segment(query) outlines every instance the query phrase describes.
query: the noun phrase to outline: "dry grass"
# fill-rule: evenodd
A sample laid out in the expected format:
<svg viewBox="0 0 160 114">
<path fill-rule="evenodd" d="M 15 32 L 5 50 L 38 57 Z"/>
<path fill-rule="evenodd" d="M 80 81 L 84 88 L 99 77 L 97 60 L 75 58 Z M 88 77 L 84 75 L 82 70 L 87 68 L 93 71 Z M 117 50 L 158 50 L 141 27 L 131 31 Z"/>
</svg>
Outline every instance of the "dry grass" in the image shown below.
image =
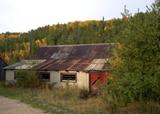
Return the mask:
<svg viewBox="0 0 160 114">
<path fill-rule="evenodd" d="M 105 105 L 103 101 L 100 97 L 94 97 L 86 99 L 85 100 L 80 98 L 79 95 L 80 90 L 71 88 L 66 89 L 60 88 L 62 89 L 54 89 L 51 91 L 47 89 L 43 90 L 37 97 L 37 98 L 45 101 L 48 102 L 48 103 L 58 107 L 63 107 L 64 109 L 69 111 L 75 114 L 105 114 L 108 112 L 105 109 Z"/>
<path fill-rule="evenodd" d="M 108 112 L 105 107 L 106 107 L 101 97 L 92 97 L 85 99 L 81 99 L 79 94 L 80 92 L 80 90 L 79 89 L 71 88 L 65 88 L 67 89 L 62 88 L 56 89 L 58 88 L 54 88 L 51 90 L 47 88 L 45 89 L 30 89 L 18 88 L 14 87 L 12 88 L 4 87 L 0 87 L 0 95 L 6 96 L 12 98 L 21 100 L 23 102 L 30 104 L 34 107 L 37 107 L 47 111 L 45 112 L 50 112 L 54 114 L 108 114 Z"/>
<path fill-rule="evenodd" d="M 0 85 L 0 95 L 5 96 L 12 98 L 21 100 L 23 102 L 30 104 L 34 107 L 37 107 L 54 114 L 160 114 L 160 104 L 153 102 L 142 103 L 136 102 L 123 107 L 118 106 L 115 111 L 112 111 L 112 106 L 108 102 L 104 102 L 107 101 L 103 99 L 103 94 L 99 96 L 95 97 L 90 97 L 86 99 L 81 99 L 80 96 L 80 91 L 79 89 L 71 88 L 58 88 L 60 89 L 54 88 L 51 90 L 47 88 L 43 89 L 30 89 L 18 88 L 14 87 L 12 88 L 4 87 Z M 109 102 L 109 97 L 107 97 L 107 98 Z"/>
</svg>

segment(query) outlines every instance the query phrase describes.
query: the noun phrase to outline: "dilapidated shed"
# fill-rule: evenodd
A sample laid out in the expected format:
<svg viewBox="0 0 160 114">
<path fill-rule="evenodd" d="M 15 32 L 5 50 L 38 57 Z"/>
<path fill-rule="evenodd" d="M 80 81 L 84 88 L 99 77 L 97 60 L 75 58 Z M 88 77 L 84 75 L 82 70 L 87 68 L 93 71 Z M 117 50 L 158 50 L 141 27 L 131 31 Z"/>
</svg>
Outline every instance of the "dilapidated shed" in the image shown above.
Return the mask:
<svg viewBox="0 0 160 114">
<path fill-rule="evenodd" d="M 40 74 L 42 78 L 46 79 L 51 83 L 52 83 L 56 86 L 65 86 L 66 84 L 79 87 L 80 88 L 90 89 L 95 86 L 98 86 L 104 83 L 105 83 L 106 79 L 108 76 L 107 70 L 108 72 L 109 68 L 106 64 L 111 56 L 111 55 L 113 44 L 81 44 L 79 45 L 58 45 L 42 47 L 37 50 L 30 58 L 29 60 L 23 60 L 7 67 L 5 67 L 6 71 L 6 80 L 14 80 L 15 78 L 15 74 L 16 70 L 21 69 L 31 69 L 33 68 L 37 70 Z"/>
<path fill-rule="evenodd" d="M 1 57 L 0 58 L 0 80 L 5 80 L 5 73 L 3 68 L 7 66 L 7 65 Z"/>
</svg>

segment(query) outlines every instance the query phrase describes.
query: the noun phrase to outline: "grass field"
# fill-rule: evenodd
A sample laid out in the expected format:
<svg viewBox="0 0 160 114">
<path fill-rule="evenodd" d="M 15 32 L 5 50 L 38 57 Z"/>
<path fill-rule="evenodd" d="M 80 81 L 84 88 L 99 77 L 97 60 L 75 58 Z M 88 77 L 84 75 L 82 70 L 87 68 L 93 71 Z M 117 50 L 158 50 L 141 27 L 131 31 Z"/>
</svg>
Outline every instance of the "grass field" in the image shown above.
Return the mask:
<svg viewBox="0 0 160 114">
<path fill-rule="evenodd" d="M 72 88 L 65 90 L 67 89 L 55 89 L 51 90 L 47 89 L 29 89 L 17 88 L 13 87 L 11 88 L 0 86 L 0 95 L 15 99 L 17 99 L 28 104 L 32 105 L 33 107 L 37 107 L 42 109 L 46 111 L 46 112 L 50 112 L 54 114 L 106 114 L 107 112 L 105 105 L 100 97 L 97 97 L 85 99 L 81 99 L 79 96 L 79 90 L 71 89 Z"/>
<path fill-rule="evenodd" d="M 3 84 L 0 84 L 0 94 L 1 96 L 5 96 L 13 99 L 17 99 L 23 102 L 31 105 L 34 107 L 40 108 L 44 110 L 53 114 L 159 114 L 160 110 L 157 109 L 160 109 L 160 108 L 159 104 L 152 103 L 148 104 L 133 103 L 129 105 L 124 107 L 120 107 L 113 111 L 111 106 L 103 100 L 103 99 L 102 95 L 96 97 L 92 97 L 85 99 L 80 98 L 80 93 L 79 95 L 80 90 L 71 88 L 65 88 L 67 89 L 59 88 L 60 89 L 55 88 L 51 90 L 47 89 L 49 88 L 43 89 L 28 89 L 13 87 L 6 87 L 1 85 Z"/>
</svg>

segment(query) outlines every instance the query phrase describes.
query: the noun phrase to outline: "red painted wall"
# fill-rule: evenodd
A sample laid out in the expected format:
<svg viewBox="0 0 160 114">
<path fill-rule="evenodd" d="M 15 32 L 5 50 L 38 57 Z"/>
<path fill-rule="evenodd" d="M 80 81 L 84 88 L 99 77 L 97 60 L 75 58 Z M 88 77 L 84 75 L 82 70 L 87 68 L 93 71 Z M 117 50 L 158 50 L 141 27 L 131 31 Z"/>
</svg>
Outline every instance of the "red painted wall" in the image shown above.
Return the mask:
<svg viewBox="0 0 160 114">
<path fill-rule="evenodd" d="M 107 81 L 107 79 L 110 75 L 106 73 L 100 73 L 92 72 L 89 74 L 90 80 L 89 84 L 90 82 L 90 89 L 94 88 L 98 88 L 105 84 Z"/>
</svg>

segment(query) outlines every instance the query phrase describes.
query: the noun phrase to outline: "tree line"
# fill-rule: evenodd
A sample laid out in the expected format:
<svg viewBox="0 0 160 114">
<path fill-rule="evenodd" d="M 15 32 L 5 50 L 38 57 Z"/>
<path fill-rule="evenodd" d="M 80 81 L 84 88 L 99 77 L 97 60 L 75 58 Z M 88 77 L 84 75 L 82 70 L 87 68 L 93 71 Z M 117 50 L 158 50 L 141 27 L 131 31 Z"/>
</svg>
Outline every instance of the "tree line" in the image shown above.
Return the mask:
<svg viewBox="0 0 160 114">
<path fill-rule="evenodd" d="M 104 20 L 96 21 L 97 20 L 87 21 L 82 22 L 80 21 L 70 22 L 66 24 L 61 24 L 49 25 L 32 30 L 26 33 L 20 33 L 17 37 L 11 38 L 11 34 L 13 37 L 13 34 L 8 32 L 2 34 L 6 37 L 4 38 L 0 38 L 0 50 L 2 58 L 3 58 L 9 63 L 11 63 L 19 60 L 20 59 L 27 57 L 30 53 L 34 53 L 34 52 L 38 47 L 46 45 L 50 45 L 69 44 L 80 44 L 97 43 L 101 43 L 116 42 L 116 40 L 121 37 L 120 36 L 123 30 L 127 23 L 127 19 L 115 19 L 109 20 L 107 21 L 103 19 Z"/>
</svg>

